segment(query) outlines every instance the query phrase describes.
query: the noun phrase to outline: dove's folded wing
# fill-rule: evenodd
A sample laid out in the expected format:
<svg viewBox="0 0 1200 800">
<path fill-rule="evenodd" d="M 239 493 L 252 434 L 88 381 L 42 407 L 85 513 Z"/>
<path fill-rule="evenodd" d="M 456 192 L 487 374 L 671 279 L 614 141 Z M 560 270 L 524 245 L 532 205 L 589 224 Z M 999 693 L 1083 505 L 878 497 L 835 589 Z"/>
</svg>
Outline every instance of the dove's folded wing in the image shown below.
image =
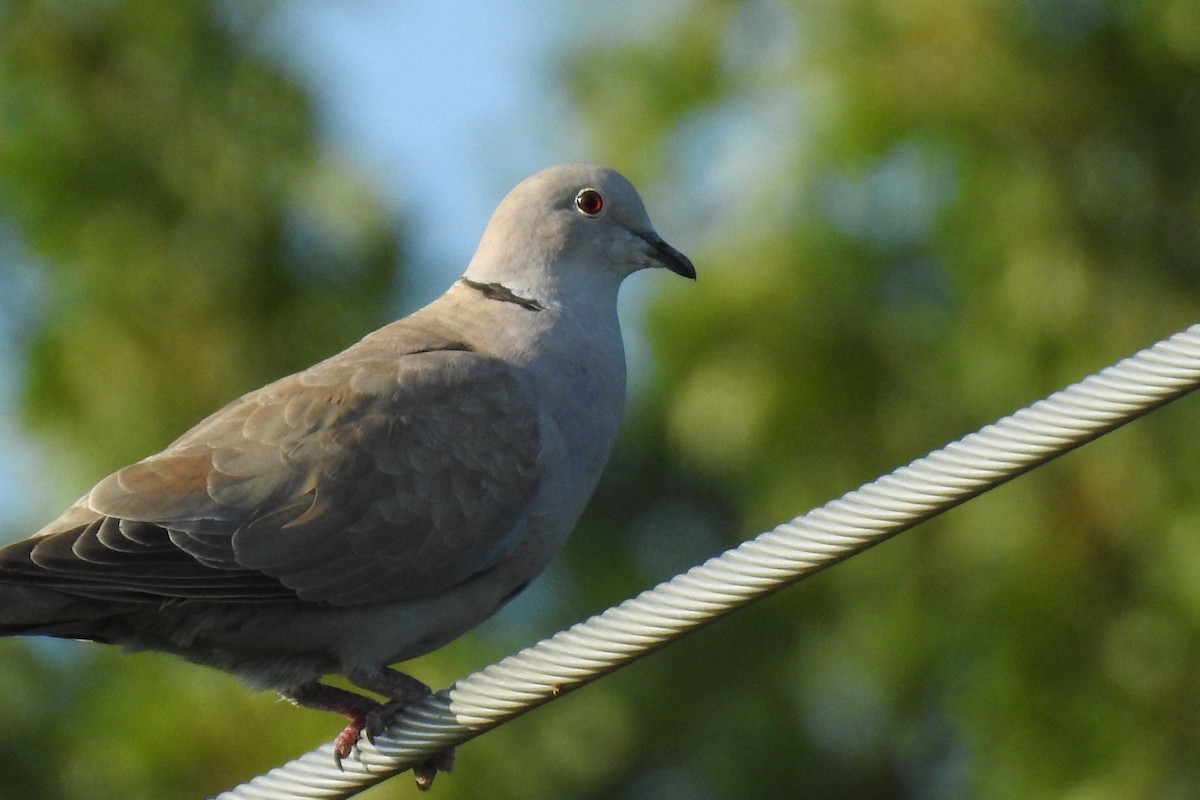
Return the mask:
<svg viewBox="0 0 1200 800">
<path fill-rule="evenodd" d="M 443 345 L 397 357 L 353 350 L 241 398 L 202 422 L 161 453 L 114 473 L 36 537 L 0 550 L 0 564 L 8 576 L 80 596 L 151 602 L 180 599 L 232 602 L 297 599 L 339 605 L 398 601 L 435 595 L 495 566 L 514 548 L 538 484 L 539 421 L 536 398 L 518 368 L 463 347 Z"/>
</svg>

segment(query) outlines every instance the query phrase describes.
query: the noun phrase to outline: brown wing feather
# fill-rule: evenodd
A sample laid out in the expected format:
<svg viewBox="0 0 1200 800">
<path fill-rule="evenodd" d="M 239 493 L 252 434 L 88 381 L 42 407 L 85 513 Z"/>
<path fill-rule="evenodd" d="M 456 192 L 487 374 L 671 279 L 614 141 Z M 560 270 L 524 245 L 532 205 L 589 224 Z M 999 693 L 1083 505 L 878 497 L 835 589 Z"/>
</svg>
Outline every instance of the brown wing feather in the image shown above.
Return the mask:
<svg viewBox="0 0 1200 800">
<path fill-rule="evenodd" d="M 533 395 L 521 374 L 503 362 L 455 346 L 382 359 L 376 347 L 361 347 L 248 395 L 216 413 L 160 453 L 108 476 L 84 499 L 36 537 L 0 550 L 0 578 L 29 581 L 74 594 L 128 600 L 200 599 L 222 601 L 301 599 L 340 605 L 401 600 L 435 594 L 494 566 L 515 544 L 527 506 L 537 490 L 536 463 L 540 427 Z"/>
</svg>

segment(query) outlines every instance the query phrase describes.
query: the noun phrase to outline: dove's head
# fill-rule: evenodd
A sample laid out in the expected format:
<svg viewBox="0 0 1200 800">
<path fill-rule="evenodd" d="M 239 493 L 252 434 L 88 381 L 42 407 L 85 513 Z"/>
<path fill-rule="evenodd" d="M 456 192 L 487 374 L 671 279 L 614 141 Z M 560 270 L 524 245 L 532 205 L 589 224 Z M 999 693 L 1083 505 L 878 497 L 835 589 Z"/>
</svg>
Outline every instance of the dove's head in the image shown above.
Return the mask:
<svg viewBox="0 0 1200 800">
<path fill-rule="evenodd" d="M 664 241 L 654 230 L 641 199 L 631 182 L 612 169 L 586 164 L 567 164 L 546 169 L 522 181 L 501 202 L 492 217 L 464 277 L 482 283 L 497 283 L 517 294 L 551 302 L 578 291 L 593 293 L 601 286 L 616 288 L 629 273 L 648 267 L 662 267 L 693 280 L 697 275 L 689 259 Z"/>
</svg>

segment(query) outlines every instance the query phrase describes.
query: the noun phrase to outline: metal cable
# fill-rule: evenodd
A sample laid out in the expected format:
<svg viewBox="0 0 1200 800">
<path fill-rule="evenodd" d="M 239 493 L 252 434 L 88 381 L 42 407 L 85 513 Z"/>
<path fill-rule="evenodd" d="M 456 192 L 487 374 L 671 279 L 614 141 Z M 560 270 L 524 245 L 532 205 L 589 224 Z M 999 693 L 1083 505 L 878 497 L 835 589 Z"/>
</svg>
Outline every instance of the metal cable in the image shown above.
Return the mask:
<svg viewBox="0 0 1200 800">
<path fill-rule="evenodd" d="M 359 755 L 344 762 L 344 772 L 336 768 L 329 744 L 218 796 L 218 800 L 287 800 L 347 797 L 637 659 L 706 624 L 903 531 L 1190 392 L 1200 384 L 1200 325 L 1195 325 L 1096 374 L 741 545 L 588 620 L 471 675 L 407 709 L 374 745 L 362 741 Z"/>
</svg>

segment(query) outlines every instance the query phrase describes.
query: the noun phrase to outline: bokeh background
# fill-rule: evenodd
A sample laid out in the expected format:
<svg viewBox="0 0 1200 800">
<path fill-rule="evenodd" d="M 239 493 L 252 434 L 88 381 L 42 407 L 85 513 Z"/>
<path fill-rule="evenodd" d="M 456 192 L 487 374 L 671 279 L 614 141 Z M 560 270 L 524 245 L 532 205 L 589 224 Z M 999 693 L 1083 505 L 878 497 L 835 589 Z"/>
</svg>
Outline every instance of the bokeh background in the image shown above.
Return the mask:
<svg viewBox="0 0 1200 800">
<path fill-rule="evenodd" d="M 520 177 L 560 160 L 593 159 L 618 167 L 641 187 L 661 234 L 696 260 L 696 286 L 660 274 L 635 276 L 622 297 L 632 374 L 628 419 L 618 449 L 583 523 L 554 568 L 494 621 L 408 669 L 438 687 L 1194 322 L 1200 293 L 1200 5 L 1188 0 L 675 0 L 664 2 L 462 4 L 371 0 L 270 2 L 0 0 L 0 541 L 28 535 L 107 472 L 154 451 L 225 400 L 324 356 L 437 295 L 463 268 L 494 204 Z M 1200 406 L 1188 399 L 461 748 L 458 769 L 434 787 L 438 797 L 714 800 L 729 798 L 1200 798 L 1200 479 L 1195 444 Z M 174 659 L 73 643 L 0 641 L 0 798 L 203 798 L 329 740 L 342 724 Z M 405 776 L 363 795 L 375 799 L 417 796 Z"/>
</svg>

